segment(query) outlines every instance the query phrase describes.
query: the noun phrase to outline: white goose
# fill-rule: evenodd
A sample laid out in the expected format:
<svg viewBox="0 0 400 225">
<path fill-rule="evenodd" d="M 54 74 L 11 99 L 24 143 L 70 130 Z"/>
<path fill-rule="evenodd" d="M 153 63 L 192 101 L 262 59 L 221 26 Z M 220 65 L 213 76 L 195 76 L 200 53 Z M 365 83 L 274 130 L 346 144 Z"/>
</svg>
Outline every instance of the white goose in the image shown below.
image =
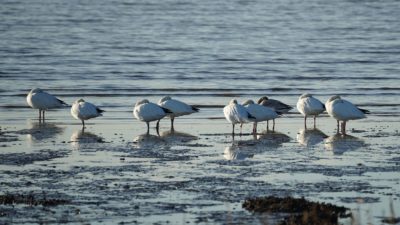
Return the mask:
<svg viewBox="0 0 400 225">
<path fill-rule="evenodd" d="M 165 96 L 159 100 L 158 105 L 171 111 L 172 113 L 167 114 L 168 118 L 169 116 L 171 120 L 171 128 L 173 131 L 174 127 L 174 121 L 175 117 L 183 116 L 184 115 L 188 115 L 199 111 L 199 109 L 178 100 L 173 99 L 169 96 Z"/>
<path fill-rule="evenodd" d="M 274 99 L 270 99 L 266 96 L 262 96 L 258 101 L 257 104 L 262 105 L 266 107 L 272 108 L 273 110 L 279 114 L 283 114 L 289 112 L 293 107 Z M 273 119 L 273 129 L 274 131 L 275 123 L 275 119 Z M 269 128 L 269 124 L 267 120 L 267 131 Z"/>
<path fill-rule="evenodd" d="M 234 130 L 235 124 L 241 123 L 239 124 L 241 124 L 254 121 L 255 118 L 247 111 L 245 107 L 239 104 L 238 104 L 236 99 L 232 99 L 228 105 L 223 108 L 224 115 L 228 122 L 232 123 L 232 134 L 234 134 Z"/>
<path fill-rule="evenodd" d="M 150 102 L 146 99 L 143 99 L 135 104 L 135 106 L 133 110 L 133 114 L 135 118 L 141 121 L 146 122 L 147 126 L 147 135 L 149 132 L 149 123 L 152 121 L 157 121 L 161 119 L 167 115 L 167 113 L 172 113 L 169 110 L 159 106 L 159 105 Z M 157 123 L 157 133 L 159 133 L 159 127 Z"/>
<path fill-rule="evenodd" d="M 48 93 L 39 88 L 35 88 L 30 91 L 27 96 L 27 102 L 30 107 L 34 109 L 39 109 L 39 121 L 41 121 L 42 117 L 42 113 L 43 115 L 43 122 L 45 119 L 45 111 L 49 109 L 59 108 L 63 106 L 67 106 L 67 104 L 63 101 Z"/>
<path fill-rule="evenodd" d="M 300 96 L 296 106 L 297 106 L 298 111 L 304 116 L 304 125 L 305 129 L 307 127 L 306 122 L 307 116 L 313 116 L 314 120 L 314 129 L 316 126 L 316 117 L 324 111 L 325 111 L 325 105 L 320 101 L 312 96 L 311 94 L 306 93 Z"/>
<path fill-rule="evenodd" d="M 348 101 L 343 99 L 342 100 L 340 96 L 337 95 L 333 95 L 335 96 L 330 97 L 325 104 L 326 110 L 329 115 L 337 120 L 338 133 L 339 131 L 339 121 L 343 121 L 341 125 L 341 130 L 342 134 L 346 134 L 346 122 L 350 120 L 355 120 L 359 119 L 366 118 L 365 114 L 369 114 L 369 111 L 367 110 L 356 107 L 355 105 Z"/>
<path fill-rule="evenodd" d="M 253 134 L 256 134 L 257 132 L 257 122 L 266 121 L 279 117 L 278 113 L 276 113 L 273 109 L 260 105 L 253 103 L 255 102 L 251 100 L 247 100 L 242 104 L 253 117 L 255 117 L 254 121 L 253 130 Z"/>
<path fill-rule="evenodd" d="M 93 118 L 100 116 L 102 116 L 102 113 L 106 111 L 99 108 L 93 104 L 88 102 L 86 102 L 82 99 L 79 99 L 74 102 L 71 108 L 71 114 L 75 119 L 83 121 L 82 122 L 82 128 L 85 128 L 85 124 L 84 121 Z"/>
</svg>

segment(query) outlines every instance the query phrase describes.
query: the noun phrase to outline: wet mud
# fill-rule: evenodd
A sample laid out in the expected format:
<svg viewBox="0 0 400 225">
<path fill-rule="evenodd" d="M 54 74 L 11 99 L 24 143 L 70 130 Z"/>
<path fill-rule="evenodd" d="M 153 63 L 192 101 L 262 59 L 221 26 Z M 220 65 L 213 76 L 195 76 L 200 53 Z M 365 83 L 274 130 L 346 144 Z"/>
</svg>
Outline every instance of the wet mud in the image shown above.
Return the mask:
<svg viewBox="0 0 400 225">
<path fill-rule="evenodd" d="M 68 151 L 64 150 L 60 150 L 56 151 L 48 149 L 44 149 L 46 150 L 40 150 L 34 153 L 14 153 L 2 154 L 1 158 L 0 159 L 0 165 L 22 165 L 31 164 L 38 161 L 47 161 L 52 159 L 65 157 L 68 153 Z"/>
<path fill-rule="evenodd" d="M 184 224 L 188 223 L 209 224 L 262 224 L 266 221 L 270 224 L 301 224 L 305 217 L 313 221 L 326 216 L 317 211 L 321 207 L 333 207 L 334 215 L 339 215 L 339 209 L 346 208 L 352 211 L 364 206 L 388 205 L 387 197 L 398 203 L 400 196 L 396 188 L 400 180 L 396 174 L 400 172 L 398 148 L 396 132 L 386 131 L 389 136 L 364 138 L 354 134 L 346 136 L 328 135 L 320 130 L 287 133 L 267 131 L 254 135 L 233 136 L 222 133 L 199 132 L 193 134 L 177 131 L 166 131 L 155 134 L 140 134 L 136 135 L 120 133 L 104 134 L 95 130 L 78 130 L 73 131 L 54 125 L 46 131 L 41 127 L 4 132 L 18 140 L 12 142 L 21 144 L 27 151 L 13 152 L 11 147 L 4 147 L 0 160 L 1 194 L 5 203 L 0 204 L 0 223 L 93 223 Z M 310 201 L 291 199 L 281 201 L 280 207 L 294 205 L 305 208 L 316 207 L 310 212 L 305 213 L 271 210 L 267 219 L 244 210 L 241 205 L 261 196 L 305 196 Z M 325 224 L 338 224 L 343 220 L 330 218 Z M 387 218 L 374 217 L 373 221 L 382 221 Z M 373 134 L 368 129 L 363 135 Z M 377 174 L 389 174 L 386 178 Z M 327 205 L 315 203 L 324 201 Z M 270 198 L 272 202 L 279 200 Z M 28 140 L 28 146 L 23 145 Z"/>
</svg>

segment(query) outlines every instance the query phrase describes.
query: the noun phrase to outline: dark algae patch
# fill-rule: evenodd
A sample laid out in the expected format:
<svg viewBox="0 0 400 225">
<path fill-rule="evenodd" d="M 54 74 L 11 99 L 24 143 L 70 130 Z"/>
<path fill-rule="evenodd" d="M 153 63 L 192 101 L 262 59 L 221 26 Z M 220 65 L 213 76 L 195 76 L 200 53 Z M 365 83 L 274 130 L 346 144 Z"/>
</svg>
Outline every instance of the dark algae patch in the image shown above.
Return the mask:
<svg viewBox="0 0 400 225">
<path fill-rule="evenodd" d="M 0 195 L 0 204 L 3 205 L 26 204 L 24 205 L 35 206 L 39 205 L 46 206 L 53 206 L 62 205 L 70 203 L 70 201 L 69 200 L 53 198 L 48 198 L 44 197 L 40 198 L 34 196 L 34 194 L 29 194 L 25 195 L 21 194 L 6 194 L 4 195 Z"/>
<path fill-rule="evenodd" d="M 400 217 L 396 218 L 392 217 L 388 218 L 386 218 L 382 219 L 382 222 L 388 224 L 399 224 L 400 222 Z"/>
<path fill-rule="evenodd" d="M 324 203 L 314 202 L 309 201 L 303 198 L 284 197 L 284 198 L 270 196 L 266 197 L 262 197 L 249 199 L 246 199 L 242 206 L 249 211 L 259 213 L 285 213 L 290 214 L 277 224 L 284 225 L 334 225 L 338 224 L 338 218 L 340 218 L 352 216 L 347 208 Z"/>
</svg>

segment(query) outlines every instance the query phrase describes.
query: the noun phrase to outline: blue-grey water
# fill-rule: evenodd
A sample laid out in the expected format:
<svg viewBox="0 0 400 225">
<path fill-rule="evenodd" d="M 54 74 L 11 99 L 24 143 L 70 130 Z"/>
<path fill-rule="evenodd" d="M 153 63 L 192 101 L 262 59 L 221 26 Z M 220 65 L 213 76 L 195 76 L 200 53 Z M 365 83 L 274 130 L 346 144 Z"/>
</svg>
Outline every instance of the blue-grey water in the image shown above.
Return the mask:
<svg viewBox="0 0 400 225">
<path fill-rule="evenodd" d="M 124 0 L 118 1 L 96 0 L 1 0 L 0 5 L 0 136 L 1 146 L 0 171 L 0 193 L 47 193 L 71 200 L 71 205 L 49 209 L 1 206 L 0 223 L 114 223 L 118 222 L 157 223 L 180 223 L 225 224 L 234 221 L 244 224 L 263 224 L 262 220 L 241 209 L 240 203 L 248 196 L 279 195 L 304 196 L 309 199 L 343 205 L 359 212 L 362 223 L 378 224 L 383 217 L 390 216 L 390 202 L 399 207 L 399 161 L 400 33 L 400 2 L 396 0 L 310 0 L 306 1 L 238 0 L 204 1 L 186 0 Z M 338 94 L 372 112 L 368 119 L 349 123 L 350 138 L 343 139 L 334 135 L 335 121 L 325 116 L 318 123 L 321 131 L 308 133 L 300 130 L 303 121 L 299 115 L 292 114 L 277 121 L 279 134 L 241 137 L 233 141 L 227 133 L 232 128 L 222 118 L 221 108 L 232 98 L 256 100 L 265 94 L 295 107 L 298 97 L 307 91 L 324 102 L 332 95 Z M 133 104 L 144 97 L 156 102 L 163 95 L 169 95 L 200 107 L 201 112 L 176 121 L 178 129 L 191 135 L 166 133 L 160 136 L 143 137 L 145 125 L 134 120 L 131 112 Z M 80 122 L 73 119 L 66 108 L 46 113 L 49 124 L 36 124 L 37 112 L 28 107 L 25 98 L 29 90 L 37 87 L 44 89 L 70 104 L 78 98 L 84 98 L 106 110 L 103 117 L 88 122 L 89 133 L 80 133 Z M 167 130 L 169 123 L 162 121 L 162 130 Z M 305 150 L 303 145 L 314 146 Z"/>
<path fill-rule="evenodd" d="M 0 11 L 0 66 L 1 88 L 0 106 L 26 105 L 22 98 L 30 88 L 41 87 L 71 102 L 82 96 L 107 107 L 131 107 L 138 98 L 149 96 L 157 97 L 167 94 L 180 97 L 190 102 L 202 105 L 213 104 L 224 104 L 230 99 L 225 96 L 244 96 L 255 98 L 263 95 L 274 96 L 294 105 L 300 93 L 311 92 L 325 101 L 332 94 L 342 94 L 359 104 L 373 105 L 372 110 L 378 112 L 398 111 L 398 101 L 400 86 L 400 22 L 400 5 L 398 1 L 317 1 L 126 1 L 57 1 L 33 0 L 29 1 L 2 1 Z"/>
</svg>

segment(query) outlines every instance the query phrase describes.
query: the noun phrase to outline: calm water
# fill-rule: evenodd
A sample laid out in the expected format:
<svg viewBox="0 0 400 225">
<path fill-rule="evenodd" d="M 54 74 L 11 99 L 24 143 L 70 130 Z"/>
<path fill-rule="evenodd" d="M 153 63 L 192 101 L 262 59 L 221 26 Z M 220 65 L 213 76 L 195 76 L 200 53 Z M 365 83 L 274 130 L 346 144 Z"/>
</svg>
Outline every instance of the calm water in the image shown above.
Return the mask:
<svg viewBox="0 0 400 225">
<path fill-rule="evenodd" d="M 119 221 L 137 221 L 144 224 L 153 222 L 223 224 L 235 221 L 245 224 L 259 224 L 264 221 L 242 210 L 240 204 L 248 196 L 277 195 L 305 196 L 309 199 L 343 205 L 359 212 L 361 224 L 380 224 L 381 216 L 390 216 L 390 201 L 395 203 L 395 215 L 399 215 L 399 185 L 400 75 L 400 3 L 395 0 L 369 1 L 346 0 L 328 1 L 274 1 L 270 0 L 242 1 L 170 1 L 42 0 L 3 0 L 0 9 L 0 138 L 1 142 L 0 173 L 0 192 L 47 193 L 71 200 L 71 205 L 52 208 L 49 212 L 38 207 L 1 206 L 7 216 L 0 217 L 0 223 L 69 222 L 79 224 L 84 222 L 113 224 Z M 343 139 L 334 135 L 335 121 L 327 117 L 319 119 L 319 132 L 301 131 L 303 120 L 297 115 L 286 116 L 278 121 L 278 133 L 238 137 L 234 140 L 227 133 L 231 128 L 222 117 L 221 107 L 234 97 L 241 100 L 268 95 L 294 106 L 302 92 L 310 92 L 325 102 L 332 94 L 340 94 L 373 113 L 367 119 L 349 124 L 351 137 Z M 200 106 L 201 112 L 176 121 L 176 128 L 184 133 L 167 133 L 169 121 L 162 121 L 162 137 L 141 135 L 145 130 L 145 125 L 133 119 L 131 111 L 135 102 L 144 97 L 155 101 L 166 94 Z M 37 87 L 43 88 L 68 103 L 83 97 L 107 110 L 104 117 L 88 122 L 88 133 L 80 133 L 80 121 L 73 120 L 67 109 L 48 112 L 48 124 L 37 124 L 37 112 L 27 107 L 25 98 L 28 91 Z"/>
<path fill-rule="evenodd" d="M 205 105 L 212 104 L 224 105 L 233 96 L 248 98 L 257 98 L 262 95 L 273 96 L 294 105 L 299 95 L 304 92 L 314 93 L 324 101 L 332 94 L 343 94 L 358 104 L 365 105 L 375 113 L 397 113 L 399 108 L 400 82 L 400 4 L 396 1 L 237 1 L 57 1 L 3 1 L 0 10 L 0 63 L 1 91 L 0 105 L 5 112 L 4 106 L 26 106 L 24 97 L 30 88 L 41 87 L 71 103 L 80 96 L 105 107 L 120 107 L 127 110 L 139 99 L 145 97 L 155 100 L 166 94 L 179 97 L 193 104 Z"/>
</svg>

